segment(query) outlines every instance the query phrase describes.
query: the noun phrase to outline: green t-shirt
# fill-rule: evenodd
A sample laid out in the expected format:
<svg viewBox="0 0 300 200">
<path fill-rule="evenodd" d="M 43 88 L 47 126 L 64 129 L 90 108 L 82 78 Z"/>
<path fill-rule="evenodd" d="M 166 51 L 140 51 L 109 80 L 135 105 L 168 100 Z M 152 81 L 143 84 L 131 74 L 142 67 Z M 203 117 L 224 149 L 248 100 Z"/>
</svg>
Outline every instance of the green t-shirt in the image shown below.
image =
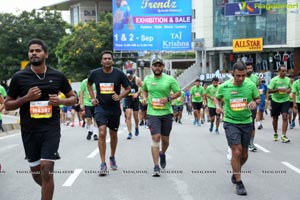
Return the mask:
<svg viewBox="0 0 300 200">
<path fill-rule="evenodd" d="M 191 89 L 190 92 L 190 94 L 192 98 L 192 102 L 199 103 L 203 102 L 203 96 L 205 93 L 204 88 L 201 86 L 197 87 L 195 84 Z"/>
<path fill-rule="evenodd" d="M 259 79 L 257 75 L 253 74 L 252 73 L 250 77 L 246 77 L 249 78 L 257 87 L 259 84 Z"/>
<path fill-rule="evenodd" d="M 148 93 L 147 104 L 148 104 L 147 113 L 149 115 L 160 116 L 170 114 L 174 113 L 173 112 L 171 107 L 171 103 L 169 102 L 164 105 L 160 104 L 160 99 L 163 98 L 170 96 L 171 90 L 173 93 L 180 92 L 180 89 L 177 81 L 171 76 L 167 75 L 163 73 L 161 77 L 157 78 L 153 75 L 149 75 L 145 77 L 144 82 L 142 88 L 144 91 Z"/>
<path fill-rule="evenodd" d="M 268 89 L 276 89 L 283 88 L 287 89 L 292 87 L 291 86 L 290 79 L 288 77 L 280 78 L 279 76 L 275 76 L 277 77 L 272 78 L 268 86 Z M 288 94 L 285 92 L 275 92 L 277 93 L 272 93 L 272 99 L 274 102 L 281 103 L 289 101 L 289 94 Z"/>
<path fill-rule="evenodd" d="M 83 105 L 86 106 L 93 106 L 92 101 L 91 103 L 91 98 L 88 91 L 87 84 L 87 79 L 85 79 L 81 82 L 80 87 L 80 91 L 84 92 L 83 93 Z M 93 84 L 93 89 L 95 95 L 96 93 L 96 91 L 95 84 Z M 96 98 L 96 95 L 95 96 Z"/>
<path fill-rule="evenodd" d="M 180 106 L 184 104 L 183 103 L 185 98 L 185 94 L 182 90 L 181 93 L 180 97 L 178 97 L 178 98 L 174 100 L 174 102 L 176 106 Z"/>
<path fill-rule="evenodd" d="M 259 97 L 259 94 L 257 88 L 254 83 L 246 79 L 245 80 L 240 86 L 233 85 L 233 79 L 229 79 L 219 86 L 217 91 L 216 98 L 220 99 L 224 98 L 224 114 L 225 112 L 224 121 L 226 122 L 236 124 L 247 124 L 252 122 L 252 115 L 251 111 L 248 107 L 248 103 Z"/>
<path fill-rule="evenodd" d="M 216 107 L 213 100 L 211 100 L 215 97 L 216 97 L 217 90 L 218 88 L 218 84 L 217 87 L 213 87 L 215 86 L 212 84 L 208 86 L 206 90 L 207 99 L 208 103 L 208 107 L 211 108 L 216 108 Z"/>
<path fill-rule="evenodd" d="M 295 93 L 296 97 L 296 103 L 300 103 L 300 83 L 299 79 L 295 81 L 294 82 L 292 88 L 292 92 Z"/>
</svg>

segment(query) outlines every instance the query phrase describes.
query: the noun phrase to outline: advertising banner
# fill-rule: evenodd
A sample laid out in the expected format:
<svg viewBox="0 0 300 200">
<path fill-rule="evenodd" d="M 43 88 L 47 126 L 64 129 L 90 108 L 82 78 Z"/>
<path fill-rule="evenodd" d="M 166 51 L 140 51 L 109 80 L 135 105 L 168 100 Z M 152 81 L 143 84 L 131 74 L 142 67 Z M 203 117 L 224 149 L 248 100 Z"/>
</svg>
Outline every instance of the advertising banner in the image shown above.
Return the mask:
<svg viewBox="0 0 300 200">
<path fill-rule="evenodd" d="M 233 40 L 233 52 L 254 52 L 263 51 L 263 38 L 248 38 L 246 39 L 237 39 Z"/>
<path fill-rule="evenodd" d="M 225 16 L 246 16 L 257 15 L 261 15 L 261 9 L 254 5 L 261 3 L 258 1 L 254 1 L 256 2 L 247 2 L 233 3 L 229 3 L 225 4 Z"/>
<path fill-rule="evenodd" d="M 143 51 L 147 50 L 156 51 L 182 51 L 191 50 L 192 36 L 191 28 L 192 24 L 192 0 L 113 0 L 113 36 L 114 50 L 135 51 Z"/>
</svg>

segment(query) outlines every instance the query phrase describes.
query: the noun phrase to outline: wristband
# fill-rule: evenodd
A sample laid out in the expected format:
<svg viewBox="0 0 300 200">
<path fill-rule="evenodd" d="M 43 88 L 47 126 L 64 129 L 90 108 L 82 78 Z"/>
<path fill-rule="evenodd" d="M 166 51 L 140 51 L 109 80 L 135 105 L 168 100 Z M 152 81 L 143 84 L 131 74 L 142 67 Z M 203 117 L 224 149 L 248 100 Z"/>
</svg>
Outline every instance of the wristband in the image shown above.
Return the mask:
<svg viewBox="0 0 300 200">
<path fill-rule="evenodd" d="M 168 102 L 172 101 L 172 99 L 170 95 L 169 97 L 167 97 Z"/>
<path fill-rule="evenodd" d="M 20 103 L 20 107 L 21 106 L 24 104 L 23 97 L 21 97 L 18 99 Z"/>
</svg>

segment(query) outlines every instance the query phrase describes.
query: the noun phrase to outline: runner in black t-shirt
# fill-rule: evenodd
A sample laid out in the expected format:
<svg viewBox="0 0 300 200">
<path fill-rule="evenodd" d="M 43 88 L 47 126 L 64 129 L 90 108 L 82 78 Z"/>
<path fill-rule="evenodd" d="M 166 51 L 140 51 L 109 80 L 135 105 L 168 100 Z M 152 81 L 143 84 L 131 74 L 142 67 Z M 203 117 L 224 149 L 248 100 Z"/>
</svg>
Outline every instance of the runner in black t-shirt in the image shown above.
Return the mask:
<svg viewBox="0 0 300 200">
<path fill-rule="evenodd" d="M 100 154 L 101 161 L 100 172 L 99 176 L 103 176 L 107 174 L 107 168 L 105 160 L 106 146 L 106 142 L 107 126 L 110 131 L 111 148 L 110 166 L 113 171 L 117 169 L 115 158 L 115 153 L 117 145 L 118 138 L 117 133 L 119 126 L 120 121 L 121 109 L 120 100 L 124 97 L 130 92 L 131 88 L 128 80 L 126 76 L 122 71 L 117 68 L 112 67 L 113 59 L 113 55 L 111 51 L 104 51 L 101 55 L 101 60 L 102 68 L 98 68 L 94 70 L 92 70 L 88 79 L 88 87 L 89 93 L 92 99 L 92 103 L 95 107 L 95 118 L 97 125 L 99 128 L 99 135 L 98 146 Z M 95 97 L 92 86 L 93 82 L 96 87 L 96 97 Z M 125 89 L 121 94 L 121 85 Z"/>
<path fill-rule="evenodd" d="M 20 108 L 21 128 L 21 133 L 26 156 L 30 166 L 33 178 L 42 188 L 42 199 L 53 199 L 54 185 L 53 175 L 54 167 L 54 161 L 59 158 L 58 150 L 60 139 L 60 112 L 59 105 L 61 104 L 70 106 L 76 103 L 76 97 L 66 77 L 60 72 L 46 65 L 45 61 L 48 57 L 48 52 L 46 43 L 39 39 L 32 39 L 28 45 L 28 56 L 30 61 L 30 65 L 15 74 L 11 81 L 5 101 L 5 109 L 9 111 Z M 60 99 L 58 96 L 59 91 L 65 94 L 66 99 Z"/>
</svg>

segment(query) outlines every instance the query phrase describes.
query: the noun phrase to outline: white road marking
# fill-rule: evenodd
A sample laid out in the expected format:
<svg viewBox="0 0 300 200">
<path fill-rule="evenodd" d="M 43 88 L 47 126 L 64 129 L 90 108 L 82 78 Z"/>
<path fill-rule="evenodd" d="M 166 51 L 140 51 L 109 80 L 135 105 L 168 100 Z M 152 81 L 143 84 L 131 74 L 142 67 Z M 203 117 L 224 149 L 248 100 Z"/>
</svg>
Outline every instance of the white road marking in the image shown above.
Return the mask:
<svg viewBox="0 0 300 200">
<path fill-rule="evenodd" d="M 261 150 L 266 153 L 272 153 L 270 151 L 261 146 L 257 144 L 254 145 Z"/>
<path fill-rule="evenodd" d="M 99 152 L 98 148 L 97 148 L 86 157 L 88 158 L 92 158 L 96 156 Z"/>
<path fill-rule="evenodd" d="M 300 174 L 300 169 L 295 167 L 296 166 L 294 166 L 287 162 L 280 162 L 289 168 L 293 170 L 299 174 Z"/>
<path fill-rule="evenodd" d="M 73 174 L 71 174 L 64 184 L 61 186 L 65 187 L 69 187 L 72 186 L 72 185 L 75 181 L 78 176 L 79 176 L 83 169 L 75 169 Z"/>
</svg>

